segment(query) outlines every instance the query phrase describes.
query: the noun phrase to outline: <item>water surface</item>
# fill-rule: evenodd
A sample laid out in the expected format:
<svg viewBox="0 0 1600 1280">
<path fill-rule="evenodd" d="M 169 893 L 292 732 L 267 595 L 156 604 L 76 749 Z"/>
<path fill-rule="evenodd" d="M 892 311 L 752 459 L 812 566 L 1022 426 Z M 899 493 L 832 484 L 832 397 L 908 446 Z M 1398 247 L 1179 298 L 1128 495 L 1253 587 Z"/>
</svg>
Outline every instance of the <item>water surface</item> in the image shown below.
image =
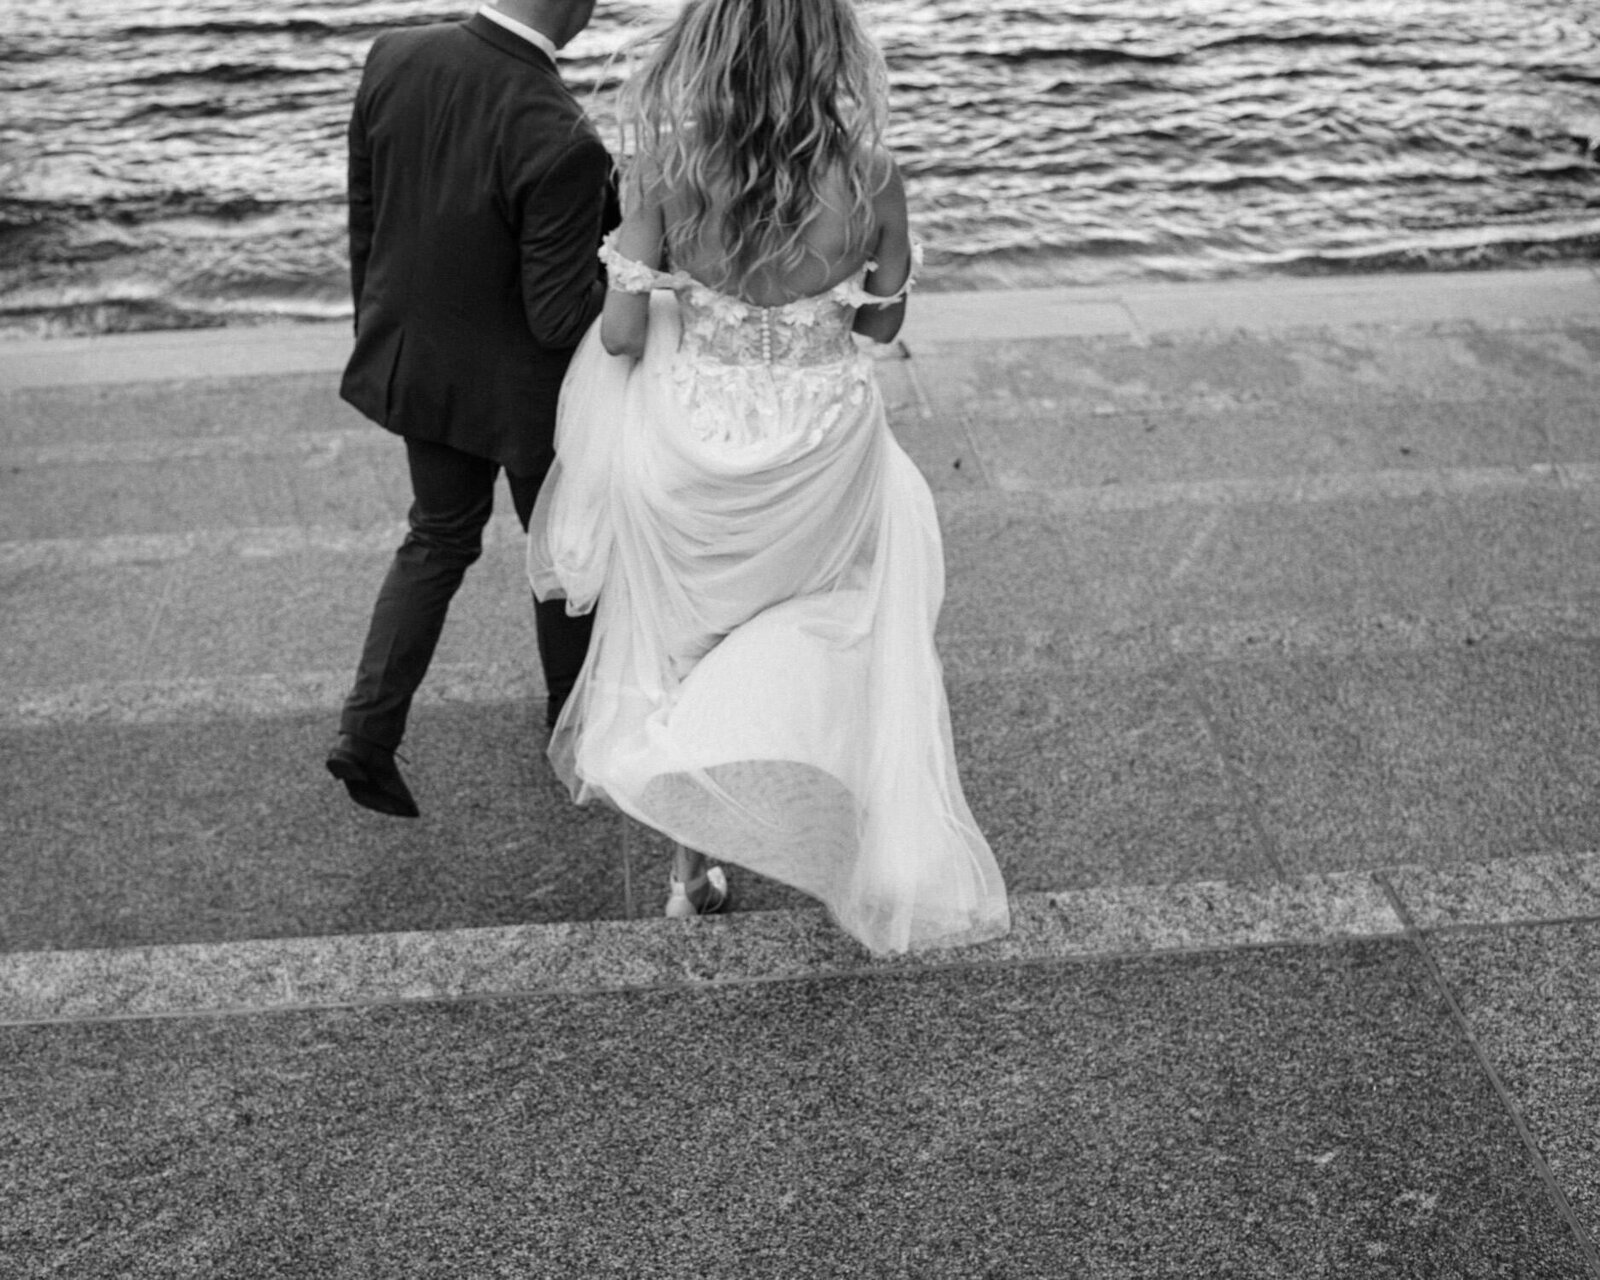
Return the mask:
<svg viewBox="0 0 1600 1280">
<path fill-rule="evenodd" d="M 895 91 L 892 142 L 909 176 L 914 221 L 931 248 L 926 287 L 949 289 L 1316 272 L 1517 265 L 1600 257 L 1600 6 L 1585 0 L 864 0 L 862 7 L 889 56 Z M 0 85 L 8 108 L 0 125 L 0 336 L 347 315 L 343 136 L 365 48 L 383 27 L 460 17 L 470 10 L 412 0 L 314 0 L 264 9 L 238 0 L 0 1 Z M 602 84 L 612 54 L 639 25 L 673 9 L 672 0 L 601 0 L 595 23 L 564 57 L 565 74 L 582 95 Z"/>
</svg>

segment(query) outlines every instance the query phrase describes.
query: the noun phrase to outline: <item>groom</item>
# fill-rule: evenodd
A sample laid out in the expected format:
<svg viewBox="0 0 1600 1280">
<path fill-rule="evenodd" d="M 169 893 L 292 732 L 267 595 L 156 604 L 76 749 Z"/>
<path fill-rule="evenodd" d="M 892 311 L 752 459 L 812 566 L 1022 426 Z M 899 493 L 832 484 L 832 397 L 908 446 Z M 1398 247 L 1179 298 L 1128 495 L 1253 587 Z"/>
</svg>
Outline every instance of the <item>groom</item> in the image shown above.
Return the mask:
<svg viewBox="0 0 1600 1280">
<path fill-rule="evenodd" d="M 600 310 L 605 290 L 595 254 L 602 234 L 618 221 L 609 155 L 556 71 L 555 54 L 588 24 L 596 0 L 494 0 L 465 21 L 387 32 L 377 37 L 368 56 L 349 127 L 349 229 L 356 340 L 340 389 L 343 399 L 405 440 L 413 495 L 408 530 L 382 585 L 327 767 L 357 803 L 383 813 L 415 818 L 419 809 L 394 760 L 412 700 L 433 655 L 452 598 L 480 551 L 498 474 L 505 470 L 515 511 L 525 528 L 551 461 L 557 396 L 572 350 Z M 567 618 L 563 600 L 535 604 L 536 629 L 552 724 L 584 661 L 590 618 Z"/>
</svg>

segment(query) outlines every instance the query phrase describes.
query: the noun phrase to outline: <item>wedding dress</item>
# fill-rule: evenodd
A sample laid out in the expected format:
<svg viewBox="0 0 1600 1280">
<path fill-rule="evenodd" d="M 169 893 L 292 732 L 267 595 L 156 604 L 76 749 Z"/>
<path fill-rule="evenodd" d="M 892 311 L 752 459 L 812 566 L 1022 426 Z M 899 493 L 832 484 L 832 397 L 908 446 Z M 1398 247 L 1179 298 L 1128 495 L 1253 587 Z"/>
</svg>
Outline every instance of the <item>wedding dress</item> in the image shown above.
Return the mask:
<svg viewBox="0 0 1600 1280">
<path fill-rule="evenodd" d="M 850 333 L 856 307 L 897 301 L 868 294 L 862 284 L 873 263 L 828 292 L 765 308 L 712 289 L 682 272 L 661 273 L 620 255 L 609 240 L 601 250 L 614 289 L 650 294 L 647 348 L 639 361 L 605 352 L 596 322 L 575 354 L 562 391 L 554 463 L 529 526 L 528 576 L 539 599 L 565 595 L 570 613 L 597 610 L 588 661 L 551 737 L 550 760 L 579 803 L 598 797 L 688 846 L 794 886 L 822 901 L 845 930 L 879 954 L 978 941 L 1005 933 L 1010 924 L 1002 876 L 961 792 L 934 629 L 943 593 L 942 545 L 929 487 L 890 433 L 870 361 Z"/>
</svg>

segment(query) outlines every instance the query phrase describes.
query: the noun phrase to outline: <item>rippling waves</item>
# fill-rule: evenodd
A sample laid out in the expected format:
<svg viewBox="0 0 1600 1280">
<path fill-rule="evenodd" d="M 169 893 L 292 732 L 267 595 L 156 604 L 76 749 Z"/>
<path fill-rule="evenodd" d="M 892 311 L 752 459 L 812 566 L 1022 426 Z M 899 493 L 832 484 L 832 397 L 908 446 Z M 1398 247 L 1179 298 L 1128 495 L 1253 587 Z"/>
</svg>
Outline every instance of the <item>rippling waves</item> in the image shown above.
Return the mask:
<svg viewBox="0 0 1600 1280">
<path fill-rule="evenodd" d="M 895 90 L 892 142 L 908 173 L 917 228 L 931 246 L 927 287 L 952 289 L 1240 275 L 1528 264 L 1600 256 L 1600 6 L 1575 0 L 862 0 L 890 60 Z M 0 333 L 59 333 L 348 315 L 343 223 L 344 129 L 363 55 L 379 29 L 437 19 L 441 8 L 415 0 L 312 0 L 259 13 L 239 0 L 197 0 L 178 9 L 163 0 L 0 0 L 0 83 L 9 107 L 0 129 Z M 563 62 L 580 94 L 599 87 L 630 31 L 673 7 L 670 0 L 607 3 Z"/>
</svg>

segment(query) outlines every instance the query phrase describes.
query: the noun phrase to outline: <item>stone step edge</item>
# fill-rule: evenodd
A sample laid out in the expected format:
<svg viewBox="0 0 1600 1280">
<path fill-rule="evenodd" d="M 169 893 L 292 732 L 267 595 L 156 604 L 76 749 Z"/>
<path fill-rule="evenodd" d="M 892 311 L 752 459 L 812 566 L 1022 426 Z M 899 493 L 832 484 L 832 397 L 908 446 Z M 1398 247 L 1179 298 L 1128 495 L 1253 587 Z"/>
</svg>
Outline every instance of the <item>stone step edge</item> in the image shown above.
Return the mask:
<svg viewBox="0 0 1600 1280">
<path fill-rule="evenodd" d="M 1263 277 L 1221 281 L 1143 282 L 966 292 L 921 292 L 913 303 L 898 351 L 1044 338 L 1109 336 L 1144 343 L 1161 334 L 1384 326 L 1409 327 L 1461 323 L 1498 329 L 1573 321 L 1591 323 L 1600 300 L 1600 269 L 1584 266 L 1547 266 L 1533 269 Z M 342 367 L 353 339 L 349 320 L 76 337 L 34 338 L 0 341 L 0 392 L 29 387 L 333 371 Z"/>
<path fill-rule="evenodd" d="M 1600 852 L 1522 856 L 1445 868 L 1410 865 L 1272 881 L 1120 886 L 1012 896 L 1013 930 L 1004 938 L 970 947 L 875 958 L 838 930 L 819 909 L 758 912 L 692 921 L 614 920 L 409 932 L 0 954 L 0 1026 L 173 1017 L 280 1013 L 325 1008 L 646 990 L 693 990 L 722 985 L 1048 961 L 1095 961 L 1236 949 L 1400 938 L 1409 934 L 1589 922 L 1600 928 Z"/>
</svg>

